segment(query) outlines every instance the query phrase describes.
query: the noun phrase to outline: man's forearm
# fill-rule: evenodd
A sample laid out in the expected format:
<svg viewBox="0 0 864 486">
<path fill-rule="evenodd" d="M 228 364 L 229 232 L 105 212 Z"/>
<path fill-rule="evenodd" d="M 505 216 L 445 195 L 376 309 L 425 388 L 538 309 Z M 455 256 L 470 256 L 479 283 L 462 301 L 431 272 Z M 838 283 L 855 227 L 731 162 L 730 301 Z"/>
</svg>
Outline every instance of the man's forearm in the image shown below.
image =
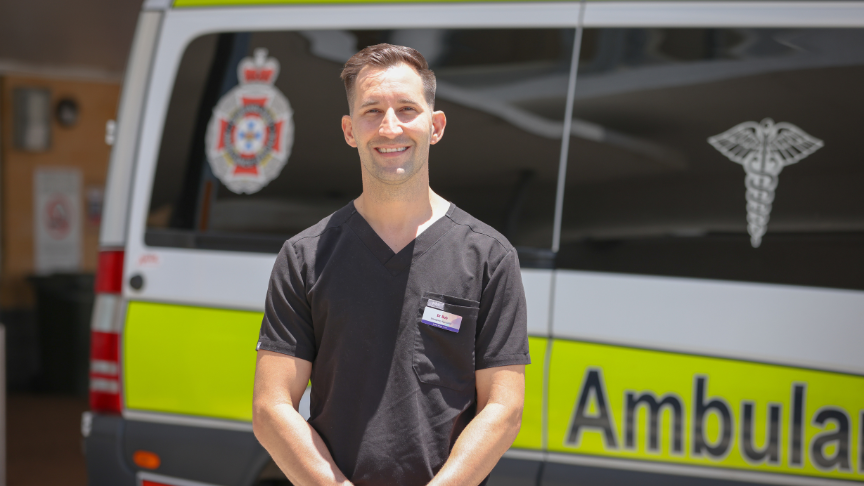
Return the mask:
<svg viewBox="0 0 864 486">
<path fill-rule="evenodd" d="M 351 484 L 336 465 L 328 449 L 319 435 L 300 415 L 289 402 L 256 407 L 253 425 L 255 435 L 290 481 L 297 486 L 307 486 L 332 485 L 347 486 Z"/>
<path fill-rule="evenodd" d="M 510 407 L 497 403 L 489 403 L 469 424 L 457 440 L 446 463 L 428 486 L 467 486 L 479 484 L 491 471 L 516 438 L 521 424 L 521 407 Z"/>
</svg>

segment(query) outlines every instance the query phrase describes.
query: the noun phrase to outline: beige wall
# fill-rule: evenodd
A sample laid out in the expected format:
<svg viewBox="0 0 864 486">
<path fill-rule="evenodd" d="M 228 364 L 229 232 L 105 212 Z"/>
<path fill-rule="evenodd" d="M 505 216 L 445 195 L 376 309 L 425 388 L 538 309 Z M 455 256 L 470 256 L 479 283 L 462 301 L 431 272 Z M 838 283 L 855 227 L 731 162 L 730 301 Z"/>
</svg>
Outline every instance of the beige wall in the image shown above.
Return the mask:
<svg viewBox="0 0 864 486">
<path fill-rule="evenodd" d="M 119 83 L 59 80 L 8 75 L 0 78 L 0 164 L 0 259 L 0 307 L 7 309 L 33 306 L 32 290 L 26 279 L 34 270 L 33 174 L 36 167 L 75 167 L 82 171 L 82 199 L 88 186 L 104 186 L 110 151 L 104 140 L 106 120 L 115 119 L 120 90 Z M 73 127 L 65 128 L 52 119 L 51 147 L 48 151 L 35 153 L 17 150 L 13 143 L 13 126 L 12 98 L 15 87 L 37 87 L 50 89 L 53 107 L 60 99 L 68 97 L 76 100 L 79 107 L 79 120 Z M 98 253 L 98 225 L 85 221 L 82 227 L 83 271 L 95 272 Z M 86 207 L 83 199 L 80 207 Z"/>
</svg>

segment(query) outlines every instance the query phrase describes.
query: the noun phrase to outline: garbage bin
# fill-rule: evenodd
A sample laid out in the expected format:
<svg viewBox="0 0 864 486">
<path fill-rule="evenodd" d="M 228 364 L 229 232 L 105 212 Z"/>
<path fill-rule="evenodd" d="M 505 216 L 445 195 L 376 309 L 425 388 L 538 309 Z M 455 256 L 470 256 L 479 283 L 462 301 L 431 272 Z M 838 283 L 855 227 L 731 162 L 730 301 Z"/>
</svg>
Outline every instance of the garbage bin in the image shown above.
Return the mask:
<svg viewBox="0 0 864 486">
<path fill-rule="evenodd" d="M 89 378 L 89 361 L 90 323 L 94 299 L 94 274 L 63 274 L 59 273 L 43 276 L 34 276 L 29 279 L 34 286 L 36 295 L 36 320 L 38 329 L 40 349 L 40 369 L 37 380 L 38 389 L 48 392 L 86 396 L 88 392 Z"/>
</svg>

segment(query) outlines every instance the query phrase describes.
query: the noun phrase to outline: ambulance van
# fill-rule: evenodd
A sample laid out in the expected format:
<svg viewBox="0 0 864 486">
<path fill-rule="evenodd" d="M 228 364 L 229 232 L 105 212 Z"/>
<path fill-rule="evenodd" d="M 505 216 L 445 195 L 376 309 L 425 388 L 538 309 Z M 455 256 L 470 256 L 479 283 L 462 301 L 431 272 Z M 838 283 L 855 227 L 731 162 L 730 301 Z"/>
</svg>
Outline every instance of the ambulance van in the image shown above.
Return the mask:
<svg viewBox="0 0 864 486">
<path fill-rule="evenodd" d="M 339 74 L 344 61 L 364 46 L 385 42 L 412 46 L 425 55 L 438 78 L 436 107 L 448 114 L 447 136 L 430 151 L 430 184 L 440 194 L 501 232 L 518 248 L 527 298 L 532 363 L 526 370 L 526 400 L 520 435 L 491 475 L 491 485 L 846 485 L 864 480 L 864 1 L 767 1 L 380 2 L 313 0 L 146 0 L 139 18 L 120 105 L 110 165 L 92 332 L 91 409 L 81 420 L 91 486 L 269 486 L 289 484 L 253 435 L 251 402 L 256 343 L 270 271 L 282 242 L 353 200 L 362 191 L 357 153 L 344 143 L 339 121 L 348 108 Z M 299 407 L 307 415 L 314 382 Z"/>
</svg>

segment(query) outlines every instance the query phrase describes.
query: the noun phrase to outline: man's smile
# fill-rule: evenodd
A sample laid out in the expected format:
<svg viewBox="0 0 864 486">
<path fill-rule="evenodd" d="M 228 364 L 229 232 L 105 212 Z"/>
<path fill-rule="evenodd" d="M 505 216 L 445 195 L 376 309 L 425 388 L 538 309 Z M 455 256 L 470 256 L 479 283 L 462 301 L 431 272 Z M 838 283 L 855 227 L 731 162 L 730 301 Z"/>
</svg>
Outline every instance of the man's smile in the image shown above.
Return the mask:
<svg viewBox="0 0 864 486">
<path fill-rule="evenodd" d="M 410 147 L 404 146 L 400 147 L 376 147 L 375 149 L 378 153 L 385 154 L 394 154 L 401 153 L 407 150 Z"/>
</svg>

